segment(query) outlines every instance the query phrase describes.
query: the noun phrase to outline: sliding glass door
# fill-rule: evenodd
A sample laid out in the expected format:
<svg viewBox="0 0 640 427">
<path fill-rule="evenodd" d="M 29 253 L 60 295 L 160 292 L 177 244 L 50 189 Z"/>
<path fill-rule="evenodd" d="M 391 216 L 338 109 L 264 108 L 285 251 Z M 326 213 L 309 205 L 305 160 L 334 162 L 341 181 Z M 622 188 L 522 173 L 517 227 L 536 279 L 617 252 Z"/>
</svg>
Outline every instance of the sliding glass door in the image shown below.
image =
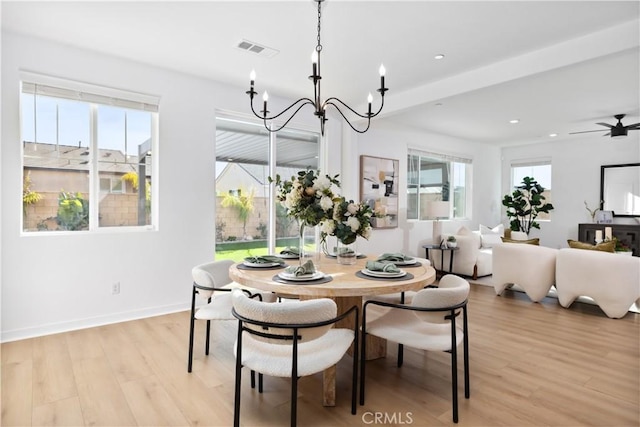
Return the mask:
<svg viewBox="0 0 640 427">
<path fill-rule="evenodd" d="M 283 206 L 271 199 L 269 178 L 279 174 L 284 180 L 296 175 L 299 170 L 318 169 L 320 135 L 309 131 L 289 129 L 270 134 L 262 124 L 226 118 L 218 117 L 216 121 L 216 259 L 231 259 L 239 261 L 246 257 L 266 254 L 270 252 L 269 248 L 278 251 L 287 246 L 298 246 L 298 223 L 286 216 Z"/>
</svg>

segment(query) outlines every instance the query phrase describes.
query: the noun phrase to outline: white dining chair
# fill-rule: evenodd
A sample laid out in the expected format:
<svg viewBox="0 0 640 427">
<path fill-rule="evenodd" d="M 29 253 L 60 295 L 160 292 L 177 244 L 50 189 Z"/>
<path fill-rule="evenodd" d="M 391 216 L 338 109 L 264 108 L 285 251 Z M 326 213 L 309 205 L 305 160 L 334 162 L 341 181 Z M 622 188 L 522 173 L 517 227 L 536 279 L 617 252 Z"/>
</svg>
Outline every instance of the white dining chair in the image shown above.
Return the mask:
<svg viewBox="0 0 640 427">
<path fill-rule="evenodd" d="M 258 298 L 267 302 L 276 302 L 275 294 L 268 292 L 263 292 L 248 288 L 232 281 L 229 275 L 229 267 L 235 263 L 229 259 L 204 263 L 193 267 L 192 272 L 193 283 L 192 290 L 190 325 L 189 339 L 188 372 L 192 372 L 195 320 L 206 320 L 205 354 L 209 355 L 211 320 L 235 320 L 231 312 L 232 308 L 231 291 L 236 288 L 243 289 L 248 295 L 259 294 Z M 204 306 L 196 307 L 196 295 L 207 302 Z"/>
<path fill-rule="evenodd" d="M 465 397 L 470 398 L 469 381 L 468 332 L 467 303 L 470 286 L 466 280 L 458 276 L 450 274 L 442 277 L 437 288 L 428 288 L 420 290 L 414 295 L 411 304 L 401 304 L 372 300 L 366 302 L 363 307 L 363 320 L 362 331 L 363 343 L 361 347 L 360 404 L 364 405 L 365 397 L 366 338 L 372 335 L 413 348 L 432 351 L 443 351 L 451 353 L 452 400 L 453 422 L 458 423 L 457 362 L 457 348 L 462 342 L 464 355 L 464 371 Z M 373 305 L 391 308 L 388 312 L 372 321 L 367 322 L 367 309 Z M 402 355 L 398 352 L 398 367 L 402 366 Z M 455 320 L 462 312 L 462 325 Z"/>
<path fill-rule="evenodd" d="M 236 344 L 235 400 L 234 407 L 234 426 L 238 427 L 240 423 L 241 369 L 245 367 L 259 373 L 259 392 L 262 392 L 262 375 L 291 378 L 291 404 L 290 425 L 295 426 L 297 422 L 297 382 L 299 377 L 311 375 L 322 371 L 338 363 L 353 343 L 354 349 L 352 372 L 352 396 L 351 413 L 356 414 L 357 401 L 358 329 L 358 309 L 355 305 L 341 315 L 337 315 L 337 307 L 335 302 L 327 298 L 306 300 L 295 303 L 269 304 L 251 299 L 239 290 L 234 290 L 232 294 L 233 304 L 233 314 L 238 320 L 238 334 Z M 353 318 L 353 328 L 333 328 L 335 323 L 348 317 Z M 252 377 L 252 388 L 255 383 Z"/>
</svg>

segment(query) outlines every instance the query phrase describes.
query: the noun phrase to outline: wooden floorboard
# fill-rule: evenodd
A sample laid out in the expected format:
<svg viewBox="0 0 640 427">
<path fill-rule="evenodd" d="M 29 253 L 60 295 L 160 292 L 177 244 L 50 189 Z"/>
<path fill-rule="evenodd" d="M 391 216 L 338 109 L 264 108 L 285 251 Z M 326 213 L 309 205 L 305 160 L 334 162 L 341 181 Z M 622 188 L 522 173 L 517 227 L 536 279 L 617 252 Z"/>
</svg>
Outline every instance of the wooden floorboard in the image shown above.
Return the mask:
<svg viewBox="0 0 640 427">
<path fill-rule="evenodd" d="M 2 344 L 1 426 L 231 426 L 233 422 L 235 321 L 212 322 L 210 355 L 204 356 L 204 322 L 196 322 L 193 373 L 186 372 L 189 312 L 179 313 Z M 461 354 L 459 368 L 460 426 L 600 426 L 605 427 L 640 426 L 640 314 L 630 313 L 621 319 L 608 319 L 597 306 L 575 302 L 569 309 L 562 308 L 554 298 L 546 298 L 540 303 L 533 303 L 522 293 L 508 290 L 498 297 L 490 286 L 472 285 L 469 304 L 471 399 L 464 399 Z M 426 353 L 406 348 L 403 368 L 396 368 L 396 345 L 389 343 L 387 358 L 367 362 L 367 400 L 355 416 L 350 414 L 351 358 L 346 356 L 337 367 L 337 406 L 322 407 L 322 374 L 300 378 L 297 401 L 299 426 L 413 425 L 418 426 L 451 425 L 450 355 L 446 353 Z M 289 424 L 290 382 L 286 379 L 266 377 L 263 395 L 249 387 L 249 372 L 243 371 L 241 423 L 246 426 L 277 426 Z"/>
</svg>

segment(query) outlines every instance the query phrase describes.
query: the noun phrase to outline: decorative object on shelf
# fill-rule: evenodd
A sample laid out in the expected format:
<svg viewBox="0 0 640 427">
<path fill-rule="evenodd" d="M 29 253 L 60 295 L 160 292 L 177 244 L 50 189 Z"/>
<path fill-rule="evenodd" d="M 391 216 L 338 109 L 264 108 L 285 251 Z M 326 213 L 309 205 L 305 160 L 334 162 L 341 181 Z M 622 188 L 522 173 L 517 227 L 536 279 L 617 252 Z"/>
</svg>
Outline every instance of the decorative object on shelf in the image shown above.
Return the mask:
<svg viewBox="0 0 640 427">
<path fill-rule="evenodd" d="M 427 217 L 435 220 L 433 222 L 432 241 L 434 244 L 441 241 L 442 227 L 440 220 L 442 218 L 449 218 L 450 210 L 450 201 L 430 201 L 427 206 Z"/>
<path fill-rule="evenodd" d="M 446 246 L 450 248 L 454 248 L 457 247 L 457 242 L 455 236 L 451 235 L 447 238 L 446 245 Z"/>
<path fill-rule="evenodd" d="M 632 255 L 632 251 L 630 247 L 623 242 L 616 238 L 612 238 L 615 243 L 615 252 L 619 254 L 627 255 L 631 256 Z"/>
<path fill-rule="evenodd" d="M 327 236 L 336 236 L 338 243 L 336 253 L 338 263 L 345 264 L 352 264 L 356 262 L 357 252 L 356 241 L 358 236 L 368 239 L 372 231 L 371 220 L 373 213 L 370 206 L 365 203 L 356 203 L 340 197 L 333 206 L 332 211 L 332 216 L 326 219 L 321 222 L 321 240 L 325 242 Z"/>
<path fill-rule="evenodd" d="M 598 224 L 611 224 L 613 221 L 613 211 L 600 210 L 597 214 L 596 217 L 596 221 L 594 221 Z"/>
<path fill-rule="evenodd" d="M 300 254 L 300 264 L 304 263 L 304 250 L 307 245 L 305 239 L 305 228 L 318 226 L 323 220 L 332 219 L 334 204 L 342 199 L 332 191 L 332 186 L 340 187 L 340 183 L 337 179 L 338 175 L 331 177 L 327 175 L 322 175 L 319 171 L 307 170 L 298 172 L 296 177 L 292 176 L 290 180 L 283 180 L 277 174 L 275 180 L 268 176 L 269 182 L 276 184 L 276 197 L 286 210 L 288 216 L 295 218 L 299 222 Z M 315 237 L 315 229 L 313 232 Z"/>
<path fill-rule="evenodd" d="M 596 214 L 601 210 L 600 207 L 598 207 L 591 209 L 589 207 L 586 200 L 584 202 L 585 207 L 589 214 L 591 218 L 591 221 L 595 223 L 596 221 Z"/>
<path fill-rule="evenodd" d="M 595 241 L 596 243 L 600 243 L 603 242 L 603 237 L 602 230 L 596 230 L 595 233 Z"/>
<path fill-rule="evenodd" d="M 369 205 L 373 210 L 375 217 L 372 221 L 373 228 L 394 228 L 398 226 L 398 196 L 399 174 L 399 160 L 375 157 L 362 155 L 360 158 L 360 199 Z"/>
<path fill-rule="evenodd" d="M 326 107 L 333 106 L 353 130 L 359 133 L 364 133 L 369 129 L 371 118 L 376 117 L 381 111 L 384 105 L 384 98 L 385 92 L 390 89 L 385 87 L 385 69 L 382 64 L 379 69 L 380 79 L 380 87 L 377 91 L 381 97 L 381 105 L 377 112 L 372 113 L 372 105 L 373 99 L 370 92 L 367 99 L 368 103 L 368 111 L 364 114 L 360 114 L 336 97 L 329 97 L 323 100 L 321 93 L 321 69 L 320 56 L 322 50 L 321 37 L 321 5 L 324 0 L 315 0 L 318 6 L 317 40 L 317 44 L 311 57 L 312 61 L 312 75 L 308 78 L 313 81 L 314 89 L 314 98 L 300 98 L 280 113 L 270 116 L 268 114 L 268 95 L 266 90 L 263 95 L 263 110 L 258 114 L 255 110 L 253 104 L 253 97 L 258 94 L 254 89 L 256 77 L 255 70 L 250 73 L 250 89 L 246 92 L 250 98 L 251 109 L 254 115 L 263 120 L 265 128 L 270 132 L 275 132 L 283 129 L 298 112 L 298 111 L 306 105 L 312 105 L 315 109 L 314 113 L 320 120 L 321 134 L 324 135 L 325 122 L 328 120 L 326 116 Z M 356 129 L 340 108 L 341 105 L 359 118 L 366 119 L 367 123 L 366 127 L 362 130 Z M 274 128 L 270 127 L 267 122 L 276 119 L 287 112 L 294 109 L 291 114 L 282 125 Z"/>
<path fill-rule="evenodd" d="M 548 213 L 554 209 L 553 204 L 545 202 L 546 198 L 543 194 L 545 190 L 533 177 L 524 177 L 522 183 L 513 191 L 511 195 L 505 195 L 501 204 L 507 208 L 506 213 L 507 217 L 511 219 L 510 224 L 511 230 L 524 232 L 528 235 L 532 228 L 540 229 L 540 225 L 535 220 L 540 213 Z"/>
</svg>

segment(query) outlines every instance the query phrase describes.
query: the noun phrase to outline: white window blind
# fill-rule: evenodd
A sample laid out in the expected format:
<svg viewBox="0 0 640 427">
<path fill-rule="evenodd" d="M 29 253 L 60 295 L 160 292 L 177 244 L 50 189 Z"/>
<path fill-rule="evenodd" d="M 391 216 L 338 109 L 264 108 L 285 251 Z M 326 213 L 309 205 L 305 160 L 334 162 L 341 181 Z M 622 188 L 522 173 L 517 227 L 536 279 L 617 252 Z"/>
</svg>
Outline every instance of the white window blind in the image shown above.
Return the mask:
<svg viewBox="0 0 640 427">
<path fill-rule="evenodd" d="M 434 159 L 459 163 L 470 164 L 472 163 L 472 159 L 463 157 L 446 154 L 438 153 L 431 152 L 412 148 L 408 148 L 408 154 L 417 156 L 426 157 Z"/>
<path fill-rule="evenodd" d="M 155 96 L 89 84 L 48 76 L 27 72 L 21 72 L 22 93 L 53 97 L 119 107 L 124 108 L 153 112 L 158 112 L 159 97 Z"/>
</svg>

